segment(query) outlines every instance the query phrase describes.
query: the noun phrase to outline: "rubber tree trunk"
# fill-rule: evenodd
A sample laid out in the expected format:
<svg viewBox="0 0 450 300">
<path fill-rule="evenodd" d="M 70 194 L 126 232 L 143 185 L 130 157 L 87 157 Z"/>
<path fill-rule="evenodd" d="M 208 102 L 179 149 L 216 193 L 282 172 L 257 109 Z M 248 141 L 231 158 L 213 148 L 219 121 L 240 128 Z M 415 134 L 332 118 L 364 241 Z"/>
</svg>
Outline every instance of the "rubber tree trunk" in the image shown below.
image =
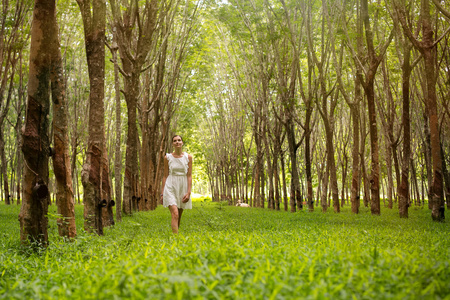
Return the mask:
<svg viewBox="0 0 450 300">
<path fill-rule="evenodd" d="M 76 0 L 80 8 L 84 26 L 86 54 L 88 66 L 90 85 L 89 103 L 88 142 L 86 160 L 83 166 L 82 174 L 82 180 L 84 191 L 84 227 L 87 232 L 95 232 L 99 235 L 103 235 L 101 192 L 102 176 L 108 177 L 108 174 L 102 174 L 102 161 L 104 145 L 104 89 L 105 67 L 105 37 L 106 15 L 106 4 L 104 0 Z"/>
<path fill-rule="evenodd" d="M 52 155 L 53 165 L 56 181 L 56 201 L 58 214 L 62 217 L 57 219 L 59 235 L 69 238 L 76 237 L 76 231 L 74 205 L 74 198 L 72 181 L 71 162 L 69 156 L 68 121 L 67 110 L 67 104 L 65 94 L 65 82 L 63 68 L 63 63 L 61 55 L 59 37 L 59 30 L 57 22 L 56 13 L 47 16 L 51 21 L 53 36 L 52 54 L 51 75 L 51 86 L 53 106 L 53 130 L 54 150 Z"/>
<path fill-rule="evenodd" d="M 444 221 L 445 217 L 445 211 L 443 191 L 443 184 L 442 161 L 440 150 L 439 121 L 439 117 L 437 111 L 436 80 L 436 75 L 435 71 L 436 63 L 436 55 L 437 47 L 434 43 L 434 31 L 432 27 L 430 8 L 430 4 L 428 0 L 422 0 L 422 5 L 421 12 L 423 32 L 423 46 L 420 50 L 424 58 L 426 76 L 428 116 L 429 121 L 431 145 L 431 150 L 433 173 L 433 179 L 431 188 L 432 214 L 432 219 L 435 221 Z"/>
<path fill-rule="evenodd" d="M 114 159 L 114 173 L 115 187 L 116 221 L 119 222 L 122 220 L 122 164 L 121 141 L 121 108 L 120 89 L 120 85 L 119 68 L 117 56 L 118 47 L 115 41 L 112 48 L 111 47 L 113 57 L 114 65 L 114 77 L 115 99 L 115 121 L 116 139 Z"/>
<path fill-rule="evenodd" d="M 352 103 L 350 107 L 352 118 L 353 143 L 352 154 L 352 168 L 351 191 L 351 205 L 352 213 L 358 214 L 360 205 L 360 165 L 359 154 L 360 134 L 360 130 L 359 126 L 360 122 L 358 106 L 358 102 L 356 103 Z M 357 82 L 355 86 L 355 97 L 360 97 L 360 87 L 356 86 L 360 84 Z M 358 89 L 359 91 L 359 96 L 358 93 Z"/>
<path fill-rule="evenodd" d="M 0 148 L 1 168 L 1 176 L 3 180 L 3 190 L 5 202 L 6 206 L 11 204 L 10 198 L 10 194 L 8 181 L 7 166 L 7 161 L 5 153 L 5 146 L 3 130 L 2 126 L 0 126 Z"/>
<path fill-rule="evenodd" d="M 291 161 L 291 177 L 290 200 L 290 212 L 296 212 L 297 200 L 301 198 L 300 184 L 299 179 L 297 164 L 297 155 L 296 155 L 299 145 L 295 143 L 295 139 L 294 126 L 291 119 L 286 121 L 287 139 L 288 139 L 289 153 Z M 301 205 L 298 209 L 302 209 Z"/>
<path fill-rule="evenodd" d="M 48 119 L 50 102 L 50 73 L 51 59 L 50 55 L 52 46 L 51 40 L 52 34 L 51 18 L 47 17 L 55 14 L 55 1 L 41 0 L 36 0 L 34 6 L 31 33 L 28 91 L 26 110 L 25 124 L 22 134 L 23 142 L 22 149 L 24 156 L 23 201 L 19 215 L 21 241 L 24 243 L 47 245 L 48 241 L 48 235 L 47 231 L 48 221 L 47 215 L 49 194 L 48 190 L 49 172 L 48 166 L 49 154 L 49 139 L 48 135 L 49 123 Z"/>
<path fill-rule="evenodd" d="M 399 209 L 399 216 L 402 218 L 408 218 L 408 207 L 410 206 L 409 195 L 409 170 L 411 150 L 411 135 L 410 112 L 410 83 L 411 68 L 410 63 L 410 47 L 406 45 L 404 51 L 402 69 L 403 74 L 402 87 L 403 110 L 402 113 L 403 137 L 403 154 L 402 165 L 401 180 L 398 191 L 399 191 L 399 201 L 398 205 Z"/>
<path fill-rule="evenodd" d="M 310 212 L 314 212 L 314 204 L 313 193 L 312 180 L 311 157 L 311 118 L 313 110 L 312 101 L 308 101 L 307 104 L 305 123 L 305 169 L 307 185 L 307 193 L 306 191 L 307 197 L 308 209 Z"/>
</svg>

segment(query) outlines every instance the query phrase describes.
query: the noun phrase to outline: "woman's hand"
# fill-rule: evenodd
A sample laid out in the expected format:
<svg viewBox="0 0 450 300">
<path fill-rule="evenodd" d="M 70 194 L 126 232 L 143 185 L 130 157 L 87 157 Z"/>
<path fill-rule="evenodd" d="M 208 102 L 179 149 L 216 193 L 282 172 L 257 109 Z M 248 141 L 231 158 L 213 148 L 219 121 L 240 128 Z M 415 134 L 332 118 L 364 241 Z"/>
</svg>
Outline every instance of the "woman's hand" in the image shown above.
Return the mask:
<svg viewBox="0 0 450 300">
<path fill-rule="evenodd" d="M 187 203 L 190 199 L 190 193 L 187 193 L 183 196 L 182 201 L 183 203 Z"/>
</svg>

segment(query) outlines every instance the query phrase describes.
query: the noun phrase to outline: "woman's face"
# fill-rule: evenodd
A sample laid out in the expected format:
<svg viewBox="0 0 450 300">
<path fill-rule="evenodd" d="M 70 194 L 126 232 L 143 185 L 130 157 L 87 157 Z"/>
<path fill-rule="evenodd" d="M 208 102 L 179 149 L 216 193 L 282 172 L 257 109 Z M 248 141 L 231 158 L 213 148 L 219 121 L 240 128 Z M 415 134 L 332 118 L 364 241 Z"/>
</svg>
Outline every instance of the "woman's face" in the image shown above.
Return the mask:
<svg viewBox="0 0 450 300">
<path fill-rule="evenodd" d="M 177 147 L 181 147 L 183 146 L 183 142 L 181 137 L 179 136 L 175 136 L 174 138 L 173 136 L 172 143 L 173 141 L 173 145 L 176 149 Z"/>
</svg>

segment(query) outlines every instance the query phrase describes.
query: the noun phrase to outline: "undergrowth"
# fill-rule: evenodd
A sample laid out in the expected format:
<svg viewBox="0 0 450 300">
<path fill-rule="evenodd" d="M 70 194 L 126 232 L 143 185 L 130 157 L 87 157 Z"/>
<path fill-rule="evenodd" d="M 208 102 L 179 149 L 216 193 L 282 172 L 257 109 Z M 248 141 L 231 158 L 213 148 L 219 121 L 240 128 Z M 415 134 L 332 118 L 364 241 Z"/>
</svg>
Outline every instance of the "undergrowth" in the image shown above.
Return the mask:
<svg viewBox="0 0 450 300">
<path fill-rule="evenodd" d="M 347 207 L 340 214 L 304 211 L 293 213 L 229 206 L 222 203 L 197 202 L 193 209 L 184 212 L 179 236 L 171 235 L 169 210 L 159 207 L 153 212 L 138 212 L 130 216 L 124 216 L 123 221 L 105 230 L 105 236 L 90 235 L 83 231 L 83 206 L 76 206 L 78 236 L 73 242 L 66 242 L 57 235 L 55 206 L 50 207 L 49 222 L 49 247 L 33 251 L 20 245 L 18 215 L 19 207 L 0 204 L 0 299 L 450 299 L 450 223 L 434 223 L 427 208 L 411 208 L 409 219 L 399 219 L 397 210 L 383 208 L 381 216 L 372 216 L 367 208 L 357 215 L 352 215 Z"/>
</svg>

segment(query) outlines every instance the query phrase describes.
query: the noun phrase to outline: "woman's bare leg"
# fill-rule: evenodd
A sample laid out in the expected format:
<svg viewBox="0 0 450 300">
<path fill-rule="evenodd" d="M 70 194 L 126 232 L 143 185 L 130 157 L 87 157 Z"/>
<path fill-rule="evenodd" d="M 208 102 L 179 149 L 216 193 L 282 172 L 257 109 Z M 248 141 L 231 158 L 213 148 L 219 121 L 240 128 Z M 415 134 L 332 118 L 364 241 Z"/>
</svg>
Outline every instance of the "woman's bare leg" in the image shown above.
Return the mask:
<svg viewBox="0 0 450 300">
<path fill-rule="evenodd" d="M 183 211 L 183 209 L 179 208 L 178 209 L 178 229 L 180 226 L 181 218 Z"/>
<path fill-rule="evenodd" d="M 176 205 L 171 205 L 170 204 L 169 209 L 171 213 L 171 224 L 172 230 L 174 234 L 178 234 L 179 220 L 179 211 Z"/>
</svg>

